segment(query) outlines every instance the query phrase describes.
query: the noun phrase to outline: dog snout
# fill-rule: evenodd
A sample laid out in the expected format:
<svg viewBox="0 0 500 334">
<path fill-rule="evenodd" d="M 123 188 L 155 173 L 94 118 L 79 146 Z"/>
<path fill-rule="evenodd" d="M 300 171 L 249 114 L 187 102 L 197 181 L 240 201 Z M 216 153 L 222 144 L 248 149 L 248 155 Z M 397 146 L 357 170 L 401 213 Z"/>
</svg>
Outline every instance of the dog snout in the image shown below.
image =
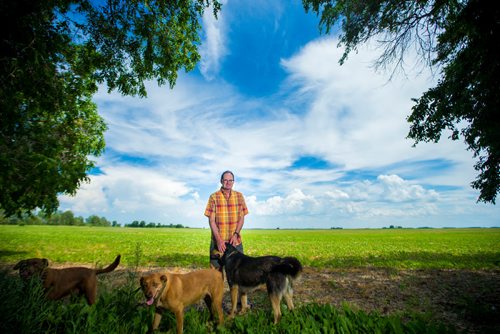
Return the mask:
<svg viewBox="0 0 500 334">
<path fill-rule="evenodd" d="M 142 289 L 144 296 L 149 299 L 150 297 L 151 299 L 154 295 L 154 294 L 151 288 L 147 287 L 148 286 L 143 286 Z"/>
</svg>

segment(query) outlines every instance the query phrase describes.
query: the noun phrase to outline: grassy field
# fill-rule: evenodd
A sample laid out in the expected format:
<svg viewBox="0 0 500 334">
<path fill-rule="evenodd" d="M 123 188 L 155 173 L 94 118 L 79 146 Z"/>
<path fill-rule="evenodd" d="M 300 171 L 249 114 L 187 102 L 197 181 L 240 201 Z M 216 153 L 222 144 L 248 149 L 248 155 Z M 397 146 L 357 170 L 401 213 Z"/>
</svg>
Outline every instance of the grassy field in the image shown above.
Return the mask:
<svg viewBox="0 0 500 334">
<path fill-rule="evenodd" d="M 386 229 L 382 230 L 243 230 L 245 253 L 254 256 L 265 255 L 296 256 L 307 269 L 297 291 L 296 309 L 293 313 L 284 308 L 282 321 L 277 325 L 272 325 L 272 314 L 265 290 L 253 292 L 250 299 L 256 307 L 246 315 L 226 320 L 222 328 L 213 328 L 208 321 L 208 312 L 204 306 L 188 308 L 185 320 L 185 333 L 433 333 L 496 333 L 500 332 L 499 299 L 500 229 Z M 190 269 L 208 266 L 209 229 L 112 228 L 55 226 L 0 226 L 0 299 L 8 302 L 0 303 L 0 333 L 147 333 L 155 310 L 140 305 L 145 298 L 137 288 L 140 270 L 152 267 L 180 267 Z M 28 257 L 47 257 L 53 265 L 83 264 L 89 266 L 106 266 L 119 253 L 123 255 L 120 270 L 99 277 L 99 295 L 97 303 L 90 307 L 80 298 L 54 302 L 46 300 L 38 281 L 26 288 L 11 269 L 13 264 Z M 172 333 L 175 323 L 173 314 L 166 312 L 160 326 L 161 332 Z"/>
<path fill-rule="evenodd" d="M 371 230 L 244 230 L 242 234 L 246 253 L 252 256 L 267 255 L 296 256 L 304 265 L 319 268 L 381 267 L 400 269 L 497 269 L 500 265 L 500 229 L 393 229 Z M 75 263 L 103 265 L 112 261 L 117 254 L 122 254 L 122 265 L 127 266 L 205 267 L 208 263 L 207 257 L 210 237 L 210 229 L 123 228 L 83 227 L 61 226 L 19 226 L 1 225 L 0 230 L 0 264 L 13 263 L 23 258 L 36 257 L 46 257 L 53 263 Z"/>
</svg>

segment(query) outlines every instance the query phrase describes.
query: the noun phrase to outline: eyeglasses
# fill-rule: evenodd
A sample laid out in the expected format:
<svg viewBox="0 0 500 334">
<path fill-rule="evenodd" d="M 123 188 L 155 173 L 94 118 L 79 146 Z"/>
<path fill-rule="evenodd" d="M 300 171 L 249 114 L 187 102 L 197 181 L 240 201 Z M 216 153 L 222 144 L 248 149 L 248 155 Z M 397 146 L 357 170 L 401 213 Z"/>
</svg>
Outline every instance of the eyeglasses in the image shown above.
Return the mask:
<svg viewBox="0 0 500 334">
<path fill-rule="evenodd" d="M 234 182 L 234 180 L 224 179 L 223 178 L 223 182 L 227 182 L 230 183 Z"/>
</svg>

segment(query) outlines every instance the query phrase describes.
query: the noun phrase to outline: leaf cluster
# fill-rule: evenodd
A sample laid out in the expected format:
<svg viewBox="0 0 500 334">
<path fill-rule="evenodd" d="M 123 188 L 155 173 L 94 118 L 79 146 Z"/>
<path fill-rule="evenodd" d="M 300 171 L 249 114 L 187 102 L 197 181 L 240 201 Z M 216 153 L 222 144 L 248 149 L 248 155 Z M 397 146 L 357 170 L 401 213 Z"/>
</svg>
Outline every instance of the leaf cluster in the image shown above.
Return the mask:
<svg viewBox="0 0 500 334">
<path fill-rule="evenodd" d="M 468 148 L 478 160 L 473 167 L 480 173 L 472 183 L 472 187 L 480 191 L 478 201 L 495 203 L 496 196 L 500 189 L 500 59 L 494 45 L 500 38 L 500 6 L 497 2 L 492 3 L 475 0 L 466 2 L 460 11 L 449 16 L 444 32 L 440 36 L 435 63 L 443 65 L 443 75 L 436 87 L 430 89 L 419 98 L 414 100 L 416 102 L 408 119 L 411 125 L 408 137 L 414 139 L 416 143 L 420 141 L 439 141 L 442 131 L 447 130 L 451 133 L 450 138 L 456 140 L 462 137 Z"/>
<path fill-rule="evenodd" d="M 89 180 L 87 174 L 95 166 L 90 157 L 102 154 L 105 146 L 104 135 L 106 125 L 92 99 L 100 84 L 106 84 L 109 91 L 116 90 L 125 95 L 147 96 L 144 81 L 155 77 L 159 84 L 168 83 L 173 88 L 179 69 L 192 70 L 199 59 L 198 53 L 200 18 L 205 8 L 212 6 L 215 15 L 221 9 L 218 1 L 202 0 L 155 1 L 131 1 L 109 0 L 102 2 L 86 0 L 56 0 L 40 1 L 20 0 L 0 2 L 0 20 L 4 26 L 0 31 L 0 187 L 0 206 L 8 216 L 39 208 L 51 213 L 58 208 L 58 194 L 73 195 L 82 183 Z"/>
</svg>

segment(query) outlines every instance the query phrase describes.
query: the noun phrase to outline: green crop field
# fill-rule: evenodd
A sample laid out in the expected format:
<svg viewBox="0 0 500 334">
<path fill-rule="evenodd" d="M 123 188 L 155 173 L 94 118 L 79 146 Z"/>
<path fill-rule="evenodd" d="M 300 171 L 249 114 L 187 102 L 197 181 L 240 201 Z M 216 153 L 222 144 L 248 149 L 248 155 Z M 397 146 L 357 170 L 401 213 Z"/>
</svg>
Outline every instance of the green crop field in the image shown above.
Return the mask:
<svg viewBox="0 0 500 334">
<path fill-rule="evenodd" d="M 300 294 L 293 312 L 283 307 L 283 317 L 279 324 L 273 326 L 271 308 L 265 290 L 249 295 L 255 307 L 247 314 L 225 319 L 224 327 L 212 328 L 206 307 L 191 307 L 186 310 L 184 333 L 411 333 L 500 332 L 499 320 L 498 277 L 500 261 L 500 229 L 392 229 L 370 230 L 254 230 L 244 229 L 242 233 L 246 254 L 253 256 L 268 255 L 295 256 L 308 268 L 299 287 Z M 144 297 L 138 288 L 140 268 L 181 267 L 190 270 L 208 266 L 210 229 L 143 228 L 113 228 L 64 226 L 0 225 L 0 299 L 7 302 L 0 303 L 0 333 L 147 333 L 152 322 L 154 308 L 141 306 Z M 32 281 L 26 287 L 12 269 L 12 265 L 23 258 L 44 257 L 57 266 L 81 264 L 94 267 L 108 265 L 118 253 L 123 256 L 119 271 L 100 276 L 98 301 L 89 307 L 83 299 L 73 296 L 70 300 L 50 301 L 45 298 L 39 281 Z M 165 312 L 160 327 L 161 332 L 173 333 L 176 321 L 170 312 Z M 316 303 L 328 296 L 347 303 L 334 305 L 329 302 Z"/>
<path fill-rule="evenodd" d="M 317 268 L 384 267 L 402 269 L 442 268 L 447 269 L 491 269 L 498 268 L 500 264 L 500 229 L 391 229 L 369 230 L 254 230 L 244 229 L 242 234 L 246 253 L 252 256 L 268 255 L 295 256 L 305 265 Z M 114 259 L 116 254 L 122 254 L 122 265 L 158 266 L 203 267 L 208 265 L 207 257 L 210 235 L 209 229 L 129 228 L 78 227 L 65 226 L 19 226 L 1 225 L 0 230 L 0 263 L 13 263 L 21 259 L 31 257 L 46 257 L 53 263 L 106 264 Z"/>
</svg>

